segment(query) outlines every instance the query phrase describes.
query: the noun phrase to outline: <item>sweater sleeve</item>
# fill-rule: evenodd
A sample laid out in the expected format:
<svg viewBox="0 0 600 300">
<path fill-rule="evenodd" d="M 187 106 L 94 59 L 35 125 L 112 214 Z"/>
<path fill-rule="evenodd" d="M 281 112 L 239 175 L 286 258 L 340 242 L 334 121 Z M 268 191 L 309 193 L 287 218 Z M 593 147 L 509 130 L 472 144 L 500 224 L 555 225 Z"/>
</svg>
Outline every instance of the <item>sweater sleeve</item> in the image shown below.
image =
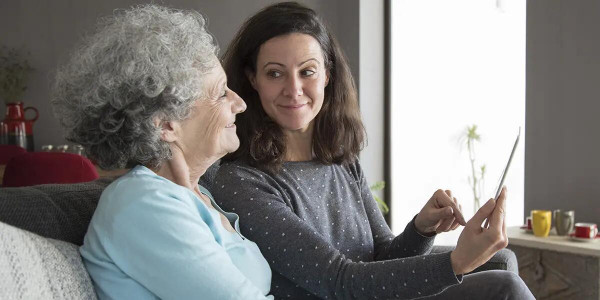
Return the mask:
<svg viewBox="0 0 600 300">
<path fill-rule="evenodd" d="M 352 167 L 352 171 L 360 183 L 362 197 L 368 217 L 373 235 L 375 248 L 374 252 L 376 260 L 384 260 L 428 254 L 432 249 L 435 236 L 429 237 L 424 236 L 417 232 L 414 222 L 414 218 L 409 222 L 402 233 L 395 237 L 386 222 L 374 199 L 369 187 L 363 171 L 358 161 Z"/>
<path fill-rule="evenodd" d="M 276 181 L 257 169 L 231 164 L 221 166 L 217 176 L 218 186 L 213 193 L 218 203 L 227 209 L 238 213 L 241 219 L 240 226 L 244 235 L 257 243 L 273 270 L 314 295 L 326 299 L 366 299 L 375 297 L 385 299 L 393 298 L 408 299 L 437 294 L 461 281 L 452 272 L 449 253 L 436 254 L 373 262 L 355 262 L 346 257 L 310 225 L 295 214 L 293 205 L 289 203 L 278 189 Z M 277 295 L 277 289 L 271 289 L 272 294 Z"/>
</svg>

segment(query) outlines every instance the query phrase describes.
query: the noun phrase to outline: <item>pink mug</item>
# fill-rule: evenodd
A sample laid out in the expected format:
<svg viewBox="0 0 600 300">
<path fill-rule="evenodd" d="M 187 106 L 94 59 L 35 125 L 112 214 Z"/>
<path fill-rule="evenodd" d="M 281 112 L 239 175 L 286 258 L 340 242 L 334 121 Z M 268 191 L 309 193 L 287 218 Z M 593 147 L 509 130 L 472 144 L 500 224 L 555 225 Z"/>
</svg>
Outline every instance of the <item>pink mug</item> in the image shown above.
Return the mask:
<svg viewBox="0 0 600 300">
<path fill-rule="evenodd" d="M 598 232 L 598 228 L 596 224 L 592 223 L 576 223 L 575 226 L 575 236 L 579 238 L 586 238 L 591 239 L 595 238 Z"/>
</svg>

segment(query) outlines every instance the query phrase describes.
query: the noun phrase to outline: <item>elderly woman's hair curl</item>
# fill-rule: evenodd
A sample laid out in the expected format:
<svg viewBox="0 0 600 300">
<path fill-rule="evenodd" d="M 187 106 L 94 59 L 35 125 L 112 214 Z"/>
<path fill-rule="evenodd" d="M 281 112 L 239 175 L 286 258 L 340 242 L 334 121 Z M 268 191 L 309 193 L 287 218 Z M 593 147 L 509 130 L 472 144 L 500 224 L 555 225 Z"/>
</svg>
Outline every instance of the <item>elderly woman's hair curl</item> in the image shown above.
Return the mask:
<svg viewBox="0 0 600 300">
<path fill-rule="evenodd" d="M 140 164 L 155 168 L 171 156 L 168 144 L 160 139 L 160 126 L 156 126 L 155 121 L 178 121 L 187 118 L 195 100 L 203 96 L 202 76 L 216 66 L 218 48 L 211 34 L 207 32 L 205 19 L 198 12 L 176 10 L 153 5 L 144 5 L 125 10 L 116 11 L 114 15 L 102 20 L 94 34 L 88 36 L 66 65 L 58 70 L 52 98 L 54 113 L 64 128 L 67 140 L 82 145 L 87 155 L 105 169 L 129 167 Z"/>
</svg>

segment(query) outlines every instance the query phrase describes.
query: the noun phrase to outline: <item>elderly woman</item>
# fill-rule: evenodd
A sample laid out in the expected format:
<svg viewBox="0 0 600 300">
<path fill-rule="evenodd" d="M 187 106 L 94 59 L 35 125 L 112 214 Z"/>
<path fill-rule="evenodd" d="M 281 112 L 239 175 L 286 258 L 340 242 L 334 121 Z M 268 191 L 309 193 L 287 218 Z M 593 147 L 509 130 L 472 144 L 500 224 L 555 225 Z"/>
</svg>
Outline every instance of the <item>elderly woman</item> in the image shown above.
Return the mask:
<svg viewBox="0 0 600 300">
<path fill-rule="evenodd" d="M 236 214 L 224 212 L 215 203 L 210 193 L 197 183 L 208 167 L 228 152 L 235 151 L 239 145 L 235 123 L 236 114 L 243 112 L 246 107 L 242 99 L 228 88 L 225 74 L 217 58 L 217 48 L 210 34 L 206 31 L 204 18 L 196 12 L 174 10 L 152 5 L 121 11 L 101 22 L 96 32 L 85 39 L 68 64 L 59 70 L 52 103 L 57 117 L 65 128 L 67 140 L 83 145 L 88 155 L 106 169 L 133 167 L 129 172 L 112 183 L 102 194 L 80 251 L 100 299 L 267 299 L 271 278 L 270 268 L 256 245 L 239 233 L 239 220 Z"/>
<path fill-rule="evenodd" d="M 507 271 L 487 271 L 464 276 L 485 262 L 507 244 L 504 222 L 505 190 L 496 201 L 491 198 L 468 223 L 464 220 L 458 204 L 449 191 L 437 190 L 400 236 L 394 236 L 385 222 L 369 190 L 366 179 L 357 158 L 364 139 L 364 132 L 359 113 L 355 86 L 343 53 L 334 38 L 314 11 L 296 3 L 277 3 L 266 8 L 250 18 L 242 27 L 225 54 L 224 66 L 232 88 L 248 101 L 248 110 L 238 121 L 241 144 L 240 148 L 224 160 L 230 161 L 219 169 L 215 196 L 219 204 L 244 216 L 243 232 L 256 241 L 273 269 L 272 293 L 278 298 L 309 299 L 407 299 L 429 297 L 436 299 L 531 299 L 532 295 L 518 275 Z M 455 250 L 442 253 L 430 253 L 435 234 L 458 228 L 459 224 L 465 225 Z M 490 226 L 481 226 L 487 218 Z M 367 106 L 370 99 L 362 99 Z"/>
</svg>

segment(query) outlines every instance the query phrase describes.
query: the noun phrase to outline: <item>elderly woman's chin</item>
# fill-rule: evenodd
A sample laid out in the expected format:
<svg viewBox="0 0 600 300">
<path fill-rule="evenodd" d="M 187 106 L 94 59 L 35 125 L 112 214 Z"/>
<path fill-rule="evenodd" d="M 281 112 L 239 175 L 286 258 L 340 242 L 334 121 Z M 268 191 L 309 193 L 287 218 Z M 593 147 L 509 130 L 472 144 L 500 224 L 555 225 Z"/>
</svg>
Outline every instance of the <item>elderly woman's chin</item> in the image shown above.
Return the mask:
<svg viewBox="0 0 600 300">
<path fill-rule="evenodd" d="M 235 151 L 239 148 L 240 144 L 239 138 L 238 137 L 236 133 L 236 129 L 235 125 L 231 128 L 226 128 L 222 134 L 223 134 L 224 141 L 222 144 L 222 151 L 223 149 L 224 153 L 222 153 L 222 156 L 226 155 L 227 153 L 231 153 Z"/>
</svg>

